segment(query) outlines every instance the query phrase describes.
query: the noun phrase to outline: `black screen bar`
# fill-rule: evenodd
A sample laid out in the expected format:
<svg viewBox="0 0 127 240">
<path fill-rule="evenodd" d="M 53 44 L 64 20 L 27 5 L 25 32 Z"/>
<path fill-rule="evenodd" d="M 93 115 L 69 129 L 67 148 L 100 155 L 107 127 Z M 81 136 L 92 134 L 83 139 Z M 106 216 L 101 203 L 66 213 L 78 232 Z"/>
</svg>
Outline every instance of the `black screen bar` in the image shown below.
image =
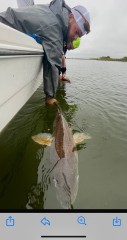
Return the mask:
<svg viewBox="0 0 127 240">
<path fill-rule="evenodd" d="M 86 238 L 86 236 L 82 236 L 76 235 L 78 236 L 74 235 L 73 236 L 71 235 L 63 235 L 65 236 L 61 235 L 54 235 L 50 236 L 52 235 L 48 235 L 46 236 L 41 236 L 41 238 Z"/>
</svg>

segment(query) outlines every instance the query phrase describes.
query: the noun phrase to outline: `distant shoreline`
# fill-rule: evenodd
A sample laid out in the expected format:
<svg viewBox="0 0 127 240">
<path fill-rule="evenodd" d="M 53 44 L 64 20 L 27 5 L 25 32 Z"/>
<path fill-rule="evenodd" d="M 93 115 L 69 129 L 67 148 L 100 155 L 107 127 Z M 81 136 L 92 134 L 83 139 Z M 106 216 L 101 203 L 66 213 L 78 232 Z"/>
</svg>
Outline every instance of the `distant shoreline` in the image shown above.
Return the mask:
<svg viewBox="0 0 127 240">
<path fill-rule="evenodd" d="M 116 61 L 127 62 L 127 57 L 119 58 L 112 58 L 108 56 L 107 57 L 93 58 L 89 59 L 92 60 L 108 61 Z"/>
<path fill-rule="evenodd" d="M 86 58 L 88 59 L 84 58 L 68 58 L 67 56 L 67 59 L 76 60 L 93 60 L 106 61 L 114 61 L 127 62 L 127 57 L 119 58 L 112 58 L 108 56 L 107 57 L 93 58 Z"/>
</svg>

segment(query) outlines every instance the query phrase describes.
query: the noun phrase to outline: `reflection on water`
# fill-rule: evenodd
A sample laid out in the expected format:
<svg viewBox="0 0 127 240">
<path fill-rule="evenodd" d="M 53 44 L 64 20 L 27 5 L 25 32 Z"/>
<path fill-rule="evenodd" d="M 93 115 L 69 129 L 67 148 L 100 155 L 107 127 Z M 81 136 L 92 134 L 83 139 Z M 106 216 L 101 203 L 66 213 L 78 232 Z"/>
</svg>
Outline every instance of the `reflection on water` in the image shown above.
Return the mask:
<svg viewBox="0 0 127 240">
<path fill-rule="evenodd" d="M 114 62 L 82 61 L 72 60 L 68 60 L 68 75 L 71 80 L 71 84 L 66 83 L 65 86 L 60 86 L 57 96 L 61 107 L 65 115 L 66 120 L 70 124 L 73 131 L 88 133 L 92 138 L 84 144 L 78 146 L 79 164 L 79 190 L 76 200 L 74 204 L 74 208 L 81 208 L 85 209 L 96 208 L 127 208 L 127 197 L 126 188 L 127 176 L 126 172 L 127 166 L 127 101 L 127 80 L 126 63 Z M 32 141 L 31 136 L 41 132 L 52 133 L 53 129 L 53 122 L 55 117 L 56 111 L 54 107 L 46 106 L 41 86 L 38 90 L 0 135 L 0 208 L 7 209 L 11 208 L 18 209 L 28 208 L 37 209 L 42 209 L 61 208 L 50 181 L 49 172 L 50 167 L 49 156 L 49 147 L 44 147 L 39 145 Z"/>
</svg>

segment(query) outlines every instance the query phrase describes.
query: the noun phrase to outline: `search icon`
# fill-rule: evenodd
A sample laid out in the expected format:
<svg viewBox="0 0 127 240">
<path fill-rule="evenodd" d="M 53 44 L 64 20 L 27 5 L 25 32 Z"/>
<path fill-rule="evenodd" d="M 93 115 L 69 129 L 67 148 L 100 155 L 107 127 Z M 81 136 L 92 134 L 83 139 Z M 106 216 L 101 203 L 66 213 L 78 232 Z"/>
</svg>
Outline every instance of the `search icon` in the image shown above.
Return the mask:
<svg viewBox="0 0 127 240">
<path fill-rule="evenodd" d="M 79 224 L 83 224 L 86 225 L 86 221 L 85 217 L 81 216 L 79 217 L 78 217 L 77 221 Z"/>
</svg>

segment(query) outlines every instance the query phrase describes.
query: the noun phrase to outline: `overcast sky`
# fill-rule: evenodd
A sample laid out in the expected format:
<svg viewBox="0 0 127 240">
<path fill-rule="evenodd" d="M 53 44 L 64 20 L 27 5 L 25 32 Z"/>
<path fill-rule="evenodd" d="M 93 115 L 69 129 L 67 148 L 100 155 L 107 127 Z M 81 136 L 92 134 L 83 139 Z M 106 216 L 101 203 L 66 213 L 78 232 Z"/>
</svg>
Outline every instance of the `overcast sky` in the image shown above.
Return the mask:
<svg viewBox="0 0 127 240">
<path fill-rule="evenodd" d="M 91 57 L 109 56 L 114 57 L 122 57 L 127 56 L 127 0 L 71 0 L 66 0 L 66 3 L 71 7 L 78 5 L 83 5 L 89 10 L 91 18 L 91 32 L 86 36 L 82 37 L 80 47 L 77 49 L 69 52 L 67 56 L 82 57 L 86 58 Z M 4 11 L 9 6 L 13 7 L 17 7 L 16 0 L 0 0 L 0 11 Z M 40 3 L 44 4 L 50 2 L 50 0 L 35 0 L 35 3 Z"/>
</svg>

